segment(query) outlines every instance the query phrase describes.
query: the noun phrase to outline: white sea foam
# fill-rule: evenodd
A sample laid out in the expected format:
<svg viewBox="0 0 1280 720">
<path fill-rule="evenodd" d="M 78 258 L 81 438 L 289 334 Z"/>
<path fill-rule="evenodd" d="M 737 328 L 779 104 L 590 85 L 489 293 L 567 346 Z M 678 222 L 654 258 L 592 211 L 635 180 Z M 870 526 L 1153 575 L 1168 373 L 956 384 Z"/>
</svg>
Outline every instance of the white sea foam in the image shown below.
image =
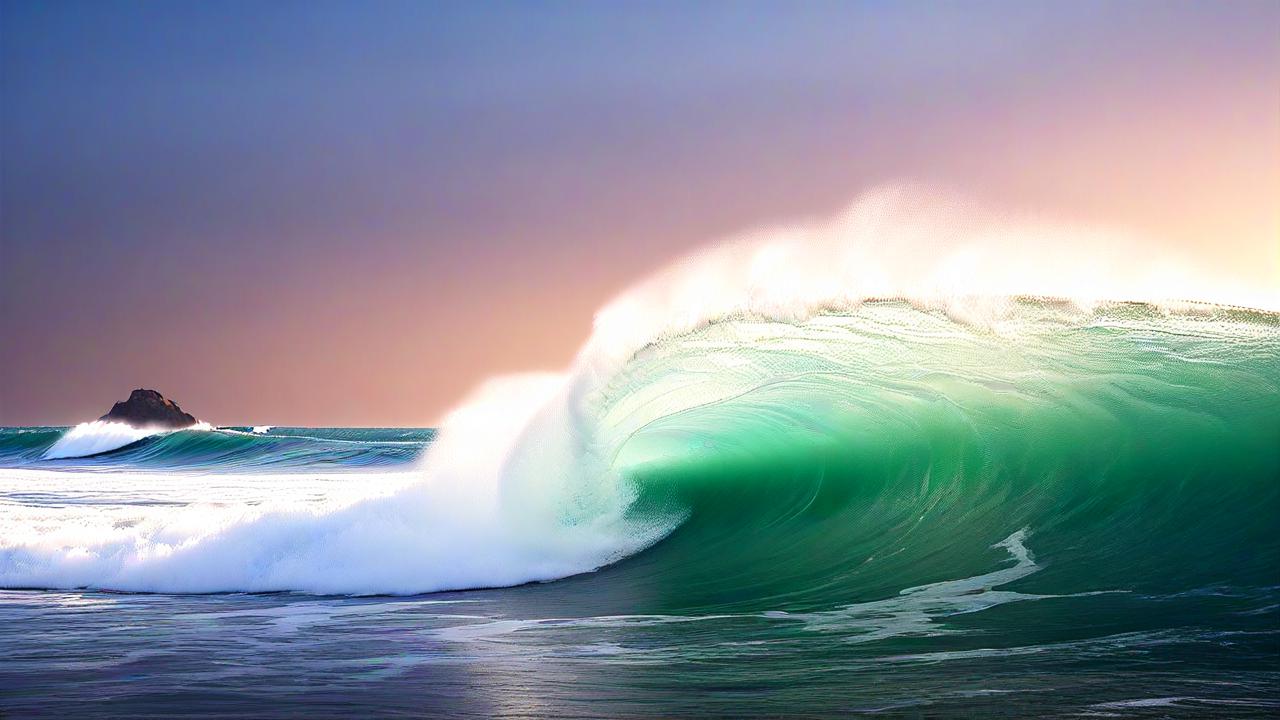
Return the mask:
<svg viewBox="0 0 1280 720">
<path fill-rule="evenodd" d="M 900 297 L 967 322 L 998 323 L 1012 295 L 1066 297 L 1082 309 L 1108 299 L 1165 302 L 1200 300 L 1280 310 L 1280 288 L 1246 288 L 1215 272 L 1213 254 L 1181 262 L 1127 235 L 998 217 L 955 202 L 889 189 L 868 195 L 833 220 L 749 234 L 682 261 L 620 296 L 598 314 L 593 334 L 567 373 L 512 376 L 487 382 L 449 416 L 425 458 L 418 481 L 388 494 L 348 475 L 352 488 L 376 497 L 335 504 L 304 504 L 282 489 L 265 504 L 232 503 L 198 494 L 176 508 L 157 507 L 104 524 L 92 514 L 50 506 L 29 523 L 21 499 L 0 504 L 0 586 L 91 587 L 149 591 L 292 590 L 331 593 L 407 593 L 466 587 L 507 585 L 586 572 L 653 543 L 682 519 L 678 516 L 655 518 L 639 526 L 625 515 L 635 493 L 610 467 L 621 437 L 600 426 L 600 392 L 639 349 L 721 319 L 740 316 L 797 322 L 826 309 L 853 309 L 868 298 Z M 70 442 L 55 445 L 60 457 L 110 449 L 111 443 Z"/>
<path fill-rule="evenodd" d="M 177 592 L 296 590 L 320 593 L 413 593 L 448 588 L 507 585 L 557 578 L 597 567 L 656 539 L 669 527 L 632 527 L 620 516 L 629 498 L 618 491 L 576 496 L 580 513 L 568 523 L 564 500 L 572 491 L 550 477 L 516 501 L 504 497 L 513 447 L 535 423 L 533 418 L 563 386 L 561 375 L 537 375 L 500 379 L 482 387 L 448 419 L 446 432 L 425 461 L 425 474 L 341 475 L 314 481 L 306 476 L 98 474 L 90 485 L 79 475 L 21 470 L 0 471 L 0 587 L 98 587 L 127 590 Z M 32 486 L 43 489 L 37 501 L 29 499 Z"/>
<path fill-rule="evenodd" d="M 261 425 L 257 426 L 252 426 L 251 432 L 255 434 L 264 434 L 269 433 L 273 426 L 269 425 Z"/>
</svg>

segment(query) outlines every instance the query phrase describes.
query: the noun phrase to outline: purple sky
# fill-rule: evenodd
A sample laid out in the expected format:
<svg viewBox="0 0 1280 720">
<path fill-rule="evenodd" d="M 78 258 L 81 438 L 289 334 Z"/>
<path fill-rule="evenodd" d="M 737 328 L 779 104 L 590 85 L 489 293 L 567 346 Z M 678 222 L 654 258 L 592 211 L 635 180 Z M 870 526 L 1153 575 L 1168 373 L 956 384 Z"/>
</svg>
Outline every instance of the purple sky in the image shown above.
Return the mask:
<svg viewBox="0 0 1280 720">
<path fill-rule="evenodd" d="M 942 186 L 999 206 L 1139 229 L 1178 247 L 1211 245 L 1228 254 L 1273 244 L 1275 263 L 1240 270 L 1280 282 L 1280 6 L 1276 2 L 1028 3 L 641 3 L 3 2 L 0 138 L 0 425 L 71 423 L 98 416 L 135 387 L 154 387 L 213 423 L 430 425 L 476 382 L 498 372 L 563 367 L 588 334 L 593 310 L 629 283 L 701 242 L 752 226 L 829 213 L 870 187 L 895 180 Z"/>
</svg>

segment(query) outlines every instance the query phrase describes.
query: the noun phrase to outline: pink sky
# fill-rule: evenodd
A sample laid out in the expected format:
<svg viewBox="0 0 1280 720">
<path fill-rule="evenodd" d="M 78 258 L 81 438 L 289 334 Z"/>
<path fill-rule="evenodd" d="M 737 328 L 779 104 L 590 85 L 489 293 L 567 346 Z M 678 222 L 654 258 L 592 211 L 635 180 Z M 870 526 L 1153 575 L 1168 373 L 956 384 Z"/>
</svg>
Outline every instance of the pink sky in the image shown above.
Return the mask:
<svg viewBox="0 0 1280 720">
<path fill-rule="evenodd" d="M 752 227 L 827 215 L 878 184 L 904 181 L 963 193 L 989 206 L 1132 231 L 1191 257 L 1214 256 L 1246 283 L 1280 286 L 1280 4 L 1178 2 L 1048 6 L 983 2 L 962 13 L 946 6 L 841 3 L 788 13 L 786 5 L 630 8 L 558 17 L 509 8 L 482 17 L 463 10 L 404 6 L 405 17 L 348 16 L 356 6 L 256 19 L 252 34 L 234 5 L 121 11 L 5 6 L 0 259 L 0 424 L 65 424 L 96 417 L 135 387 L 155 387 L 201 418 L 223 424 L 431 425 L 477 382 L 499 372 L 563 368 L 588 335 L 594 310 L 632 282 L 700 244 Z"/>
</svg>

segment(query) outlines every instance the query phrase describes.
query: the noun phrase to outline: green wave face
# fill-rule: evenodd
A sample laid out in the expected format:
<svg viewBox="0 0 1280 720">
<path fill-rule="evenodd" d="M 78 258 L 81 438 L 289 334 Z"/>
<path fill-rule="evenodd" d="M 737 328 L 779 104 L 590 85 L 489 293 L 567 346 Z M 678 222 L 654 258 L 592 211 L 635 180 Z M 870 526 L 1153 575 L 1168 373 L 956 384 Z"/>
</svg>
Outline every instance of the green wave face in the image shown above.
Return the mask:
<svg viewBox="0 0 1280 720">
<path fill-rule="evenodd" d="M 1097 592 L 1174 593 L 1219 585 L 1260 588 L 1280 585 L 1280 332 L 1275 315 L 1222 311 L 1167 314 L 1143 305 L 1111 305 L 1087 315 L 1048 303 L 1021 302 L 993 326 L 979 327 L 894 301 L 793 324 L 731 319 L 647 348 L 590 401 L 602 409 L 601 445 L 608 447 L 614 469 L 637 488 L 633 517 L 687 517 L 667 539 L 607 571 L 644 591 L 657 610 L 691 609 L 818 611 L 890 596 L 942 589 L 956 598 L 976 598 L 999 590 L 1041 595 Z"/>
</svg>

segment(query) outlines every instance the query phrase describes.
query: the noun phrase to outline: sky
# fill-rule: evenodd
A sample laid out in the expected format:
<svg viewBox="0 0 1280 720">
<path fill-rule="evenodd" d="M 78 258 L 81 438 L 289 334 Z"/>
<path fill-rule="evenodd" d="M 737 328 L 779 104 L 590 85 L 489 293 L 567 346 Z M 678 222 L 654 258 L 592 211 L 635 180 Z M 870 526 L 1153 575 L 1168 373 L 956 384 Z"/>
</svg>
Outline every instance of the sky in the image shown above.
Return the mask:
<svg viewBox="0 0 1280 720">
<path fill-rule="evenodd" d="M 751 227 L 831 214 L 868 189 L 898 181 L 945 188 L 999 207 L 1135 230 L 1176 248 L 1208 248 L 1238 261 L 1241 278 L 1280 284 L 1280 2 L 650 2 L 27 2 L 0 0 L 0 425 L 69 424 L 97 417 L 136 387 L 156 388 L 202 419 L 220 424 L 431 425 L 483 378 L 505 372 L 565 368 L 589 333 L 594 311 L 633 282 L 701 244 Z"/>
</svg>

